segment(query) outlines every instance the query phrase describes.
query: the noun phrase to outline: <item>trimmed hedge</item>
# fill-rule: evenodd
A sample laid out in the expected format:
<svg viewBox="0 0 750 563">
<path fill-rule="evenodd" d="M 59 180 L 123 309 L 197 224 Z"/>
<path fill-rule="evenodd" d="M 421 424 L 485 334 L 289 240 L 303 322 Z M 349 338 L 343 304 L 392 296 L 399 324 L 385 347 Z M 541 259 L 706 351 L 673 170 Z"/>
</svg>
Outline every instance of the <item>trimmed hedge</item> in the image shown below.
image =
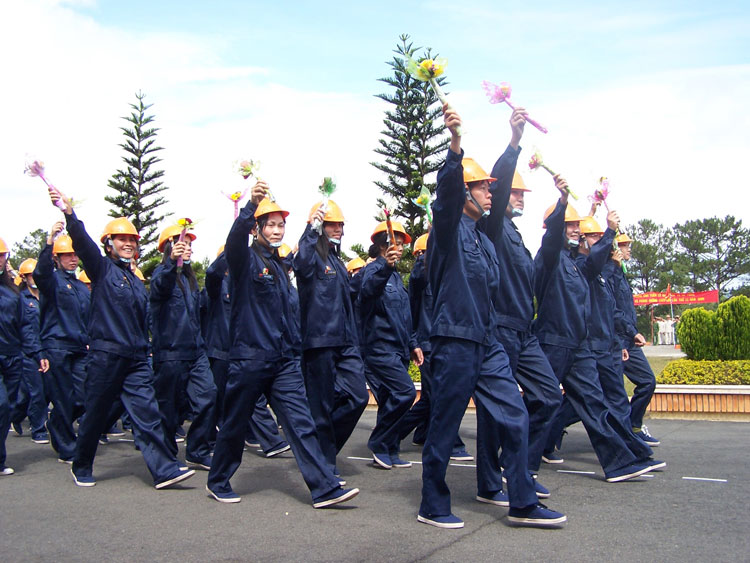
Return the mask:
<svg viewBox="0 0 750 563">
<path fill-rule="evenodd" d="M 657 378 L 657 383 L 664 384 L 709 385 L 750 385 L 750 360 L 718 361 L 701 361 L 682 359 L 673 361 L 667 364 L 661 374 Z"/>
<path fill-rule="evenodd" d="M 750 360 L 750 300 L 745 296 L 736 296 L 721 304 L 715 313 L 702 308 L 690 309 L 683 314 L 677 326 L 677 334 L 682 348 L 690 359 L 697 360 Z"/>
<path fill-rule="evenodd" d="M 677 326 L 677 334 L 681 347 L 689 358 L 697 360 L 719 360 L 717 347 L 718 333 L 718 325 L 715 313 L 702 308 L 694 308 L 683 313 Z"/>
<path fill-rule="evenodd" d="M 418 368 L 414 362 L 410 362 L 409 365 L 408 372 L 413 382 L 421 382 L 421 374 Z"/>
</svg>

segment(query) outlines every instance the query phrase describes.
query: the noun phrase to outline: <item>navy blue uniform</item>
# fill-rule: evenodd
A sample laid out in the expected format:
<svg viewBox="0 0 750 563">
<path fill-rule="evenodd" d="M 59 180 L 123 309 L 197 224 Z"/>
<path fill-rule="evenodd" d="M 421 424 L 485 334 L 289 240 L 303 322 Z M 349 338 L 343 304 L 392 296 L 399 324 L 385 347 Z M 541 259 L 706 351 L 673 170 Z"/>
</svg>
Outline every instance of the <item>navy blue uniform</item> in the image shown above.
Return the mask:
<svg viewBox="0 0 750 563">
<path fill-rule="evenodd" d="M 87 347 L 89 343 L 88 330 L 90 299 L 90 292 L 87 286 L 76 278 L 75 274 L 56 269 L 52 256 L 53 246 L 47 244 L 40 254 L 33 276 L 40 292 L 40 333 L 44 353 L 50 364 L 50 370 L 45 376 L 46 389 L 52 406 L 47 424 L 52 446 L 61 460 L 71 461 L 74 455 L 76 435 L 72 424 L 83 415 L 84 409 Z"/>
<path fill-rule="evenodd" d="M 363 363 L 359 353 L 359 339 L 350 292 L 348 273 L 338 254 L 338 248 L 330 247 L 325 262 L 316 249 L 320 235 L 308 224 L 300 239 L 293 263 L 299 294 L 303 357 L 302 365 L 308 400 L 322 451 L 332 468 L 336 468 L 336 456 L 351 435 L 368 402 Z"/>
<path fill-rule="evenodd" d="M 119 397 L 132 420 L 134 435 L 156 484 L 172 479 L 181 474 L 176 458 L 167 448 L 153 387 L 153 374 L 147 359 L 148 344 L 147 315 L 148 298 L 144 285 L 131 271 L 129 264 L 102 256 L 96 244 L 87 233 L 83 224 L 74 213 L 66 214 L 67 229 L 92 285 L 90 315 L 88 329 L 90 345 L 85 388 L 85 416 L 79 428 L 72 470 L 77 477 L 91 477 L 99 438 L 107 429 L 110 413 Z"/>
<path fill-rule="evenodd" d="M 375 388 L 378 405 L 377 421 L 368 441 L 368 447 L 375 455 L 397 456 L 400 450 L 399 427 L 400 421 L 408 412 L 416 397 L 416 391 L 408 373 L 410 351 L 418 346 L 413 334 L 408 295 L 398 272 L 387 264 L 384 257 L 380 256 L 364 268 L 359 300 L 363 334 L 363 355 L 369 371 L 368 375 L 375 381 Z"/>
<path fill-rule="evenodd" d="M 449 150 L 445 163 L 438 174 L 437 198 L 433 206 L 434 220 L 427 247 L 428 278 L 434 297 L 431 338 L 432 350 L 432 387 L 430 424 L 423 452 L 423 482 L 420 515 L 431 517 L 451 515 L 450 494 L 445 478 L 452 447 L 469 400 L 473 394 L 477 409 L 478 428 L 477 445 L 477 478 L 479 495 L 490 496 L 502 490 L 502 477 L 496 467 L 497 451 L 491 452 L 488 446 L 490 433 L 500 434 L 507 461 L 505 469 L 509 484 L 510 506 L 521 508 L 537 503 L 533 482 L 527 468 L 528 450 L 528 416 L 510 368 L 507 355 L 496 337 L 497 317 L 493 300 L 497 297 L 499 280 L 498 261 L 493 245 L 473 219 L 462 212 L 466 199 L 462 163 L 463 155 Z"/>
<path fill-rule="evenodd" d="M 162 264 L 155 269 L 150 283 L 150 316 L 155 375 L 154 385 L 168 447 L 176 457 L 178 450 L 174 437 L 179 423 L 178 398 L 185 393 L 192 416 L 192 422 L 186 437 L 186 461 L 210 467 L 210 449 L 209 442 L 215 427 L 215 413 L 216 389 L 206 353 L 200 325 L 201 299 L 199 290 L 191 290 L 189 279 L 186 273 L 178 270 L 176 262 L 167 256 Z"/>
<path fill-rule="evenodd" d="M 245 431 L 250 412 L 261 394 L 265 394 L 285 431 L 297 463 L 314 501 L 339 488 L 339 483 L 321 452 L 307 401 L 300 365 L 300 336 L 290 307 L 289 282 L 285 269 L 268 249 L 248 248 L 248 234 L 256 224 L 254 213 L 257 205 L 251 200 L 241 211 L 231 229 L 226 242 L 225 251 L 232 284 L 230 331 L 230 367 L 224 402 L 224 423 L 218 434 L 207 486 L 216 493 L 231 493 L 230 479 L 241 463 Z"/>
<path fill-rule="evenodd" d="M 513 176 L 520 151 L 509 146 L 495 164 L 491 175 L 497 179 L 490 188 L 493 195 L 491 213 L 483 225 L 485 232 L 494 245 L 498 260 L 501 280 L 495 300 L 497 311 L 498 338 L 509 357 L 511 369 L 516 380 L 524 392 L 523 399 L 529 415 L 529 470 L 538 472 L 553 418 L 562 401 L 562 396 L 557 379 L 531 328 L 534 312 L 533 294 L 534 290 L 534 261 L 513 221 L 507 218 L 505 213 L 510 197 Z"/>
</svg>

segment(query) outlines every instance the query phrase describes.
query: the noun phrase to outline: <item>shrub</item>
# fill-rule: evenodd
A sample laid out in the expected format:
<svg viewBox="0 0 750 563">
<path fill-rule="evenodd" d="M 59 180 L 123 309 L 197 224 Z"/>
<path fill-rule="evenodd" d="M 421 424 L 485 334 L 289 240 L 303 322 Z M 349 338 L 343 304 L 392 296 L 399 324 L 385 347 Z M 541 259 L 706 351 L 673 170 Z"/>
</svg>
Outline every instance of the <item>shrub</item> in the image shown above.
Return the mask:
<svg viewBox="0 0 750 563">
<path fill-rule="evenodd" d="M 683 359 L 673 361 L 666 365 L 661 374 L 657 379 L 657 383 L 664 384 L 711 385 L 750 385 L 750 361 L 746 360 L 718 361 L 699 361 Z"/>
<path fill-rule="evenodd" d="M 421 374 L 418 368 L 414 362 L 410 362 L 409 365 L 408 372 L 413 382 L 421 382 Z"/>
<path fill-rule="evenodd" d="M 718 360 L 718 324 L 715 313 L 706 310 L 702 308 L 695 308 L 687 311 L 682 315 L 677 327 L 677 334 L 681 345 L 688 358 L 696 360 Z"/>
<path fill-rule="evenodd" d="M 716 315 L 718 332 L 718 348 L 719 358 L 726 360 L 750 360 L 750 300 L 745 296 L 736 296 L 719 305 Z"/>
</svg>

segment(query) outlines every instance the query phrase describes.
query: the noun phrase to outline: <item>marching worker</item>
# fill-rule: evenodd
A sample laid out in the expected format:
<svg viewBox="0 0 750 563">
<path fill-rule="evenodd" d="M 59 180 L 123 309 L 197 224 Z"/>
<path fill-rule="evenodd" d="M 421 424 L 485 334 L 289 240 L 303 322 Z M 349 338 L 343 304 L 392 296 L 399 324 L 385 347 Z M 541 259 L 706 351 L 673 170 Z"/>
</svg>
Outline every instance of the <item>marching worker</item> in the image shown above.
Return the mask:
<svg viewBox="0 0 750 563">
<path fill-rule="evenodd" d="M 150 288 L 150 316 L 154 369 L 154 388 L 158 402 L 168 446 L 174 457 L 178 452 L 175 437 L 180 418 L 179 409 L 180 397 L 186 396 L 192 420 L 186 439 L 185 459 L 188 467 L 209 470 L 211 462 L 211 449 L 209 445 L 215 424 L 216 387 L 214 383 L 201 332 L 200 309 L 200 294 L 196 277 L 191 265 L 192 245 L 197 236 L 188 230 L 180 242 L 180 235 L 184 227 L 178 224 L 166 227 L 159 236 L 158 250 L 163 253 L 162 263 L 152 273 Z"/>
<path fill-rule="evenodd" d="M 417 393 L 408 372 L 410 358 L 419 366 L 423 363 L 423 354 L 413 333 L 408 294 L 395 267 L 402 254 L 404 245 L 412 240 L 399 222 L 382 221 L 376 228 L 371 236 L 372 244 L 368 253 L 376 259 L 364 268 L 359 297 L 359 305 L 362 323 L 364 357 L 368 370 L 367 375 L 374 383 L 370 385 L 378 402 L 377 421 L 368 441 L 375 466 L 384 469 L 411 467 L 411 462 L 400 459 L 400 423 L 414 402 Z"/>
<path fill-rule="evenodd" d="M 446 127 L 451 131 L 451 140 L 445 163 L 438 174 L 437 197 L 433 205 L 434 220 L 427 247 L 427 272 L 434 299 L 431 338 L 432 349 L 431 360 L 432 375 L 431 416 L 423 452 L 422 499 L 417 520 L 441 528 L 463 528 L 463 521 L 451 513 L 450 494 L 445 478 L 451 451 L 465 410 L 472 395 L 483 424 L 478 426 L 477 463 L 478 501 L 493 504 L 508 503 L 505 497 L 496 500 L 496 495 L 502 494 L 502 475 L 492 462 L 498 452 L 488 456 L 485 443 L 492 432 L 500 435 L 504 456 L 510 506 L 508 518 L 511 524 L 525 526 L 557 526 L 566 521 L 566 517 L 539 504 L 532 477 L 528 470 L 528 415 L 510 369 L 507 355 L 496 338 L 496 315 L 494 301 L 498 294 L 499 275 L 497 258 L 492 243 L 476 226 L 480 218 L 490 212 L 492 195 L 489 188 L 490 177 L 473 161 L 463 158 L 460 132 L 461 118 L 445 103 L 443 111 Z"/>
<path fill-rule="evenodd" d="M 79 259 L 73 247 L 72 239 L 62 232 L 65 225 L 61 220 L 52 226 L 45 245 L 40 254 L 34 273 L 34 278 L 39 288 L 41 296 L 40 306 L 41 340 L 44 353 L 50 364 L 50 371 L 45 380 L 45 387 L 52 406 L 47 423 L 52 448 L 57 452 L 59 461 L 71 464 L 75 453 L 76 435 L 73 424 L 84 414 L 84 404 L 87 350 L 89 343 L 88 332 L 90 293 L 85 284 L 75 277 Z"/>
<path fill-rule="evenodd" d="M 340 257 L 341 240 L 344 233 L 344 216 L 338 205 L 331 199 L 326 204 L 316 203 L 311 210 L 310 219 L 300 239 L 293 263 L 299 292 L 303 356 L 302 365 L 308 400 L 322 451 L 332 470 L 338 475 L 336 457 L 352 433 L 368 402 L 363 363 L 359 353 L 357 327 L 350 295 L 349 280 L 347 270 Z"/>
<path fill-rule="evenodd" d="M 235 220 L 226 241 L 225 250 L 232 287 L 230 330 L 230 365 L 224 401 L 224 422 L 218 433 L 213 459 L 206 486 L 210 495 L 219 502 L 238 503 L 242 498 L 234 492 L 229 482 L 241 463 L 247 421 L 260 395 L 266 394 L 285 431 L 301 473 L 311 493 L 314 508 L 324 508 L 350 499 L 358 494 L 359 489 L 343 489 L 321 451 L 308 405 L 300 365 L 300 338 L 290 305 L 289 279 L 277 251 L 284 236 L 287 213 L 265 196 L 269 187 L 261 180 L 252 189 L 251 198 Z M 255 239 L 248 249 L 248 235 L 253 232 Z"/>
<path fill-rule="evenodd" d="M 630 284 L 621 268 L 615 268 L 612 278 L 615 290 L 615 297 L 618 307 L 623 313 L 622 323 L 617 328 L 617 332 L 620 339 L 622 348 L 627 349 L 627 358 L 623 362 L 623 368 L 626 376 L 635 386 L 630 403 L 630 420 L 634 433 L 650 446 L 658 446 L 661 442 L 649 433 L 648 429 L 643 423 L 643 418 L 655 390 L 656 383 L 655 376 L 645 356 L 643 349 L 647 339 L 637 330 L 637 317 Z M 616 242 L 622 255 L 623 262 L 630 261 L 632 240 L 627 234 L 621 234 L 616 237 Z"/>
<path fill-rule="evenodd" d="M 534 314 L 534 261 L 513 221 L 523 215 L 525 193 L 530 191 L 515 168 L 521 149 L 519 145 L 526 121 L 526 111 L 518 107 L 511 116 L 511 141 L 494 166 L 492 173 L 498 180 L 491 184 L 492 202 L 491 213 L 484 224 L 484 231 L 493 243 L 498 258 L 501 280 L 496 298 L 498 339 L 508 355 L 511 369 L 517 382 L 524 392 L 523 399 L 529 415 L 528 469 L 537 475 L 553 417 L 563 400 L 557 379 L 532 330 Z M 537 494 L 543 498 L 550 496 L 548 491 L 536 482 Z M 498 444 L 491 444 L 491 451 L 497 451 Z"/>
<path fill-rule="evenodd" d="M 54 205 L 62 198 L 67 227 L 75 252 L 81 259 L 92 284 L 89 326 L 90 350 L 86 367 L 85 414 L 79 428 L 71 473 L 76 484 L 83 487 L 94 487 L 93 465 L 99 438 L 107 428 L 109 416 L 119 397 L 132 420 L 134 436 L 158 490 L 170 487 L 192 476 L 195 470 L 182 470 L 167 446 L 153 386 L 153 373 L 147 360 L 148 340 L 147 313 L 148 299 L 144 285 L 132 272 L 130 264 L 138 249 L 139 233 L 126 217 L 114 219 L 106 225 L 100 240 L 104 247 L 104 256 L 86 231 L 83 223 L 78 219 L 67 198 L 50 189 L 50 197 Z"/>
</svg>

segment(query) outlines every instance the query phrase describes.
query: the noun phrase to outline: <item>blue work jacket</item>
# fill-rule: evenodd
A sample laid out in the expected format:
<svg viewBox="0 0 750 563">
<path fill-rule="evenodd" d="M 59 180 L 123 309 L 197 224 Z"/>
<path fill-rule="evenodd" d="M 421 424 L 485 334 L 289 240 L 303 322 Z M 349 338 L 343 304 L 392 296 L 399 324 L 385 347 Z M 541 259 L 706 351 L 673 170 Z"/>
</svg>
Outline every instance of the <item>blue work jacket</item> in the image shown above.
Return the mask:
<svg viewBox="0 0 750 563">
<path fill-rule="evenodd" d="M 431 337 L 446 337 L 463 339 L 487 345 L 495 341 L 496 313 L 494 301 L 498 294 L 499 273 L 497 256 L 490 240 L 478 227 L 477 222 L 462 212 L 466 198 L 462 164 L 463 152 L 459 154 L 449 150 L 444 165 L 438 173 L 436 199 L 433 205 L 433 225 L 429 236 L 426 255 L 428 276 L 434 299 Z"/>
<path fill-rule="evenodd" d="M 630 284 L 620 266 L 613 262 L 614 267 L 610 269 L 611 275 L 609 279 L 612 285 L 617 308 L 620 313 L 616 318 L 615 329 L 622 348 L 628 349 L 634 345 L 634 338 L 638 334 L 637 321 L 637 316 L 633 298 L 633 293 Z"/>
<path fill-rule="evenodd" d="M 235 360 L 255 359 L 265 361 L 274 361 L 284 358 L 294 358 L 301 354 L 300 338 L 290 305 L 290 283 L 284 267 L 279 263 L 277 254 L 264 247 L 258 252 L 248 246 L 248 235 L 256 224 L 254 213 L 257 207 L 251 200 L 246 204 L 233 224 L 226 241 L 225 252 L 231 279 L 230 359 Z"/>
<path fill-rule="evenodd" d="M 330 248 L 327 259 L 324 261 L 316 250 L 320 235 L 308 224 L 299 241 L 298 250 L 293 260 L 293 267 L 295 272 L 299 294 L 302 341 L 303 350 L 315 348 L 339 346 L 358 346 L 358 338 L 353 306 L 351 300 L 348 273 L 335 248 Z"/>
<path fill-rule="evenodd" d="M 84 225 L 74 213 L 66 215 L 67 229 L 77 254 L 81 259 L 92 286 L 88 328 L 91 350 L 98 350 L 129 358 L 145 358 L 148 351 L 148 325 L 147 321 L 148 297 L 144 284 L 132 273 L 129 264 L 114 260 L 101 254 L 97 245 L 86 232 Z"/>
<path fill-rule="evenodd" d="M 40 292 L 40 335 L 43 349 L 58 349 L 85 353 L 89 343 L 88 328 L 91 293 L 86 284 L 78 280 L 75 275 L 56 269 L 52 256 L 52 245 L 46 245 L 41 252 L 33 274 L 34 279 Z"/>
<path fill-rule="evenodd" d="M 229 278 L 227 261 L 223 251 L 206 270 L 205 287 L 208 300 L 205 340 L 208 357 L 224 360 L 228 360 L 230 344 L 229 331 L 229 322 L 231 314 L 231 283 Z"/>
<path fill-rule="evenodd" d="M 20 356 L 24 354 L 38 361 L 41 357 L 39 353 L 39 344 L 38 334 L 34 335 L 33 315 L 26 311 L 27 305 L 23 295 L 0 283 L 0 356 Z"/>
<path fill-rule="evenodd" d="M 547 228 L 542 240 L 541 246 L 535 258 L 535 291 L 538 307 L 538 313 L 533 325 L 533 329 L 540 342 L 571 349 L 587 348 L 588 326 L 591 310 L 588 281 L 576 262 L 577 252 L 564 248 L 565 232 L 565 207 L 559 200 L 552 214 L 545 221 Z"/>
<path fill-rule="evenodd" d="M 425 267 L 425 255 L 423 254 L 416 259 L 409 278 L 408 292 L 410 304 L 411 313 L 416 341 L 424 352 L 431 352 L 431 345 L 429 339 L 431 331 L 431 320 L 433 312 L 433 295 L 429 283 Z"/>
<path fill-rule="evenodd" d="M 203 352 L 204 342 L 201 333 L 200 319 L 201 298 L 199 289 L 192 290 L 186 274 L 182 271 L 178 272 L 176 261 L 167 256 L 164 262 L 157 267 L 152 274 L 150 288 L 150 319 L 154 362 L 178 360 L 194 360 Z M 178 283 L 178 275 L 182 278 L 183 290 Z"/>
<path fill-rule="evenodd" d="M 32 294 L 28 288 L 21 289 L 21 298 L 24 314 L 26 318 L 22 332 L 24 344 L 23 349 L 24 355 L 38 361 L 44 356 L 41 354 L 40 325 L 40 313 L 39 300 Z"/>
</svg>

